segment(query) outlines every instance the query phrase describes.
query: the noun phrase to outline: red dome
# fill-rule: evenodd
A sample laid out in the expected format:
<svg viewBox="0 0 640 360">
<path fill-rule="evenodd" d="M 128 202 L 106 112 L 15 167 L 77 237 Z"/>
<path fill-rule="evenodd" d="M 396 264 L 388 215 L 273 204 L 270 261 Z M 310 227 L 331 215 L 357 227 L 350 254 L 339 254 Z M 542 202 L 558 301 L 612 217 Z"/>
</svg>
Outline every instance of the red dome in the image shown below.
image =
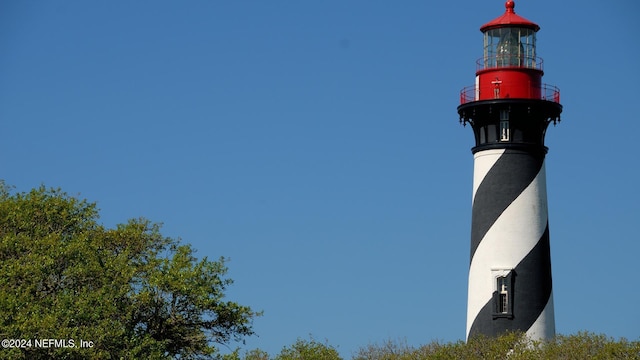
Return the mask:
<svg viewBox="0 0 640 360">
<path fill-rule="evenodd" d="M 529 28 L 537 31 L 541 28 L 536 24 L 516 14 L 514 10 L 515 4 L 513 0 L 508 0 L 505 4 L 506 9 L 505 13 L 501 16 L 483 25 L 480 29 L 483 32 L 493 29 L 503 27 L 513 26 Z"/>
</svg>

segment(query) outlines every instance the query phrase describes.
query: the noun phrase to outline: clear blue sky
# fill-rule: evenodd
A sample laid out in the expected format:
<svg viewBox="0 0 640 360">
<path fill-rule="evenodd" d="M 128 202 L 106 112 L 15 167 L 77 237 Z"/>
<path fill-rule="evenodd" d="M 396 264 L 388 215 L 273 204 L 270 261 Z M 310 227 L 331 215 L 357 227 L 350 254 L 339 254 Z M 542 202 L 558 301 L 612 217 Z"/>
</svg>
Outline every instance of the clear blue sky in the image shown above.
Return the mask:
<svg viewBox="0 0 640 360">
<path fill-rule="evenodd" d="M 109 227 L 140 215 L 164 224 L 164 234 L 192 243 L 200 256 L 229 257 L 230 276 L 235 281 L 228 298 L 265 312 L 254 324 L 258 337 L 248 338 L 244 349 L 259 348 L 275 353 L 298 338 L 326 339 L 347 358 L 361 346 L 390 339 L 405 339 L 410 345 L 464 339 L 471 214 L 472 165 L 472 131 L 458 124 L 459 89 L 474 83 L 475 60 L 483 54 L 480 26 L 505 12 L 503 0 L 417 1 L 0 1 L 0 178 L 24 192 L 43 183 L 98 202 L 104 224 Z M 560 334 L 584 330 L 637 340 L 640 333 L 640 232 L 640 162 L 638 155 L 640 85 L 639 6 L 636 1 L 517 0 L 515 12 L 541 25 L 537 52 L 545 61 L 545 82 L 560 87 L 564 121 L 547 132 L 547 169 L 556 323 Z"/>
</svg>

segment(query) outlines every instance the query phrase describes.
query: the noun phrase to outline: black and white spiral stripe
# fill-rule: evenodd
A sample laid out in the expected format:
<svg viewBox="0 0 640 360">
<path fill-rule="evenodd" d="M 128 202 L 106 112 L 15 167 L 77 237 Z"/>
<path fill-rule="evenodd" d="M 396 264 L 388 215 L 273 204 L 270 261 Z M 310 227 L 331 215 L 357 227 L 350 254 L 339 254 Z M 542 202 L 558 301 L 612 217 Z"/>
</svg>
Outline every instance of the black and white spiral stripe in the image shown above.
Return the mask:
<svg viewBox="0 0 640 360">
<path fill-rule="evenodd" d="M 494 336 L 509 330 L 522 330 L 534 339 L 549 339 L 555 335 L 549 238 L 546 181 L 543 151 L 529 151 L 513 149 L 491 149 L 479 151 L 474 154 L 474 174 L 471 249 L 469 280 L 467 324 L 467 338 L 480 334 Z M 492 295 L 496 289 L 496 276 L 508 272 L 513 273 L 513 313 L 511 318 L 494 317 L 495 305 Z"/>
</svg>

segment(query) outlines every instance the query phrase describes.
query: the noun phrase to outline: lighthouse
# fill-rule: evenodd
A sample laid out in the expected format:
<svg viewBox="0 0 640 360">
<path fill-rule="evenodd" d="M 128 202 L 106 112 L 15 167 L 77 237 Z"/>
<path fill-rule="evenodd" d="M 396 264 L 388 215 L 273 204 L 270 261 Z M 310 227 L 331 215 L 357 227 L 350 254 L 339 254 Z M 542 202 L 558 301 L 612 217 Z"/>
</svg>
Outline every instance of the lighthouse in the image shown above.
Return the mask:
<svg viewBox="0 0 640 360">
<path fill-rule="evenodd" d="M 548 125 L 559 122 L 561 109 L 559 88 L 542 83 L 543 61 L 536 54 L 536 33 L 541 29 L 538 25 L 516 14 L 514 1 L 507 0 L 505 13 L 479 28 L 483 35 L 483 55 L 477 62 L 475 84 L 464 88 L 460 94 L 460 104 L 457 108 L 461 123 L 472 128 L 476 145 L 471 149 L 474 159 L 470 264 L 469 272 L 466 339 L 476 335 L 497 336 L 507 331 L 522 331 L 535 340 L 551 339 L 555 334 L 545 163 L 547 148 L 544 141 Z"/>
</svg>

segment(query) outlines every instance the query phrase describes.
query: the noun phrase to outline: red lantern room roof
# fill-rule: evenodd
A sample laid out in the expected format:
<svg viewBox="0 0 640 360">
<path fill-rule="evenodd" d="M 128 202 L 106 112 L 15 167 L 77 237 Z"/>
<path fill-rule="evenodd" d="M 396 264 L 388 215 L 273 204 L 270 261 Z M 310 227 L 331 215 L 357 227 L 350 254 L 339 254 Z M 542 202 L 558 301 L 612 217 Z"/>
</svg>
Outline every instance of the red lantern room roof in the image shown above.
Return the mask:
<svg viewBox="0 0 640 360">
<path fill-rule="evenodd" d="M 541 28 L 536 24 L 516 14 L 514 10 L 515 4 L 513 0 L 508 0 L 505 4 L 506 9 L 505 13 L 501 16 L 483 25 L 480 29 L 483 32 L 485 32 L 492 29 L 509 26 L 515 26 L 529 28 L 534 29 L 532 30 L 537 31 Z"/>
</svg>

